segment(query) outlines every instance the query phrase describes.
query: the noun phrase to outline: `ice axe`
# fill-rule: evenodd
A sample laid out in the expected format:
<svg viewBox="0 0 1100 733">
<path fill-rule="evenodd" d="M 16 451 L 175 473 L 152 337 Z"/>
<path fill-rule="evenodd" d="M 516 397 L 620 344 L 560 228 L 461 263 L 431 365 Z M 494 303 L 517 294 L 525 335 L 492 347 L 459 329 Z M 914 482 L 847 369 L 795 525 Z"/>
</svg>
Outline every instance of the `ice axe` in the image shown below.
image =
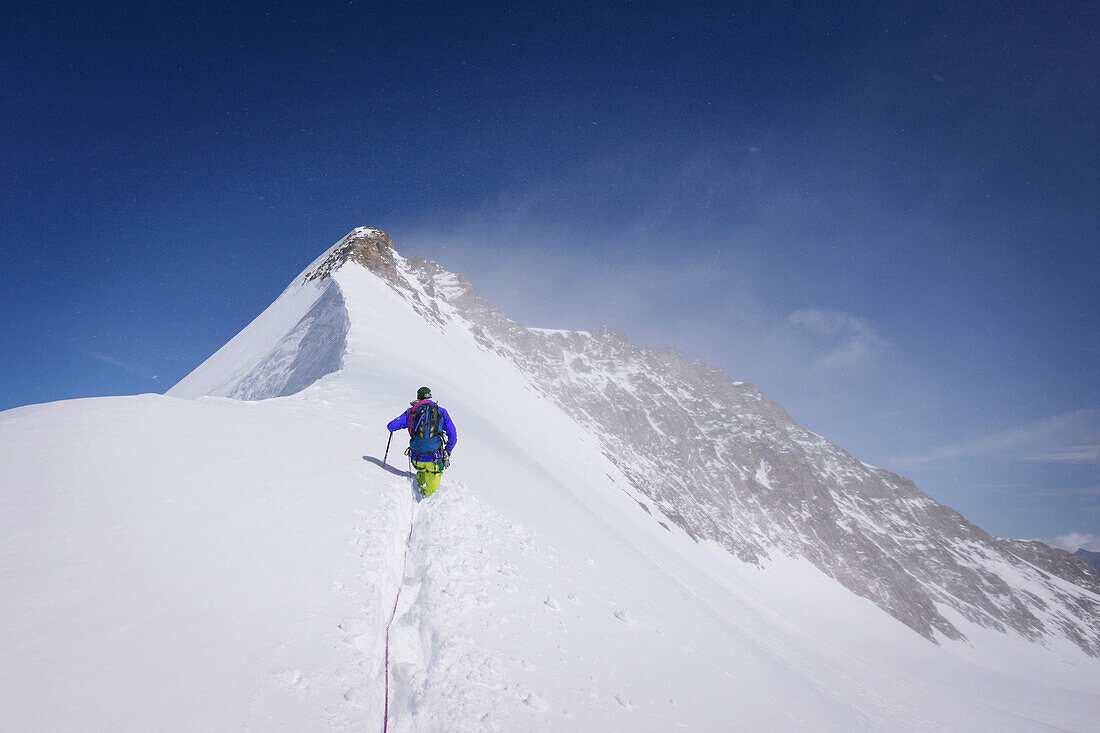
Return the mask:
<svg viewBox="0 0 1100 733">
<path fill-rule="evenodd" d="M 392 438 L 393 432 L 389 432 L 389 438 L 387 441 L 387 445 L 383 461 L 384 465 L 389 465 L 387 464 L 388 452 Z"/>
</svg>

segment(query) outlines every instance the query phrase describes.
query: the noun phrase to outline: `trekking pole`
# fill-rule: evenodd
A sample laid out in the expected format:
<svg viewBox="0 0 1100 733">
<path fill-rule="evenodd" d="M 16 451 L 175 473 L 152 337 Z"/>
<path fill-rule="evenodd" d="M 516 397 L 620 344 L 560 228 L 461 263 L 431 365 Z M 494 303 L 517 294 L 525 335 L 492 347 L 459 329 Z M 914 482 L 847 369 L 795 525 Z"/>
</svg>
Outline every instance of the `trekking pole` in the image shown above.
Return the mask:
<svg viewBox="0 0 1100 733">
<path fill-rule="evenodd" d="M 393 433 L 390 431 L 388 442 L 387 440 L 387 445 L 383 461 L 384 465 L 387 465 L 388 452 L 392 438 Z"/>
</svg>

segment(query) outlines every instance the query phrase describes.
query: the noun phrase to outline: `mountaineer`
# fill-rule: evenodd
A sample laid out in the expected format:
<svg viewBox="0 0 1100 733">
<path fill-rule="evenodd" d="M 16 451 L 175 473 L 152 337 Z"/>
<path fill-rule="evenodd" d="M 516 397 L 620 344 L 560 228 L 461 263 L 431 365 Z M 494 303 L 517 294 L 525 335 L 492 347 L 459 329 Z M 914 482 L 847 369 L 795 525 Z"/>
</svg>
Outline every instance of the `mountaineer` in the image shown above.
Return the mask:
<svg viewBox="0 0 1100 733">
<path fill-rule="evenodd" d="M 412 402 L 410 407 L 386 425 L 391 433 L 403 429 L 408 429 L 410 434 L 410 444 L 406 452 L 417 471 L 417 483 L 422 496 L 429 497 L 438 489 L 442 473 L 450 464 L 449 457 L 457 442 L 457 430 L 447 411 L 432 400 L 431 388 L 421 387 L 417 392 L 417 400 Z"/>
</svg>

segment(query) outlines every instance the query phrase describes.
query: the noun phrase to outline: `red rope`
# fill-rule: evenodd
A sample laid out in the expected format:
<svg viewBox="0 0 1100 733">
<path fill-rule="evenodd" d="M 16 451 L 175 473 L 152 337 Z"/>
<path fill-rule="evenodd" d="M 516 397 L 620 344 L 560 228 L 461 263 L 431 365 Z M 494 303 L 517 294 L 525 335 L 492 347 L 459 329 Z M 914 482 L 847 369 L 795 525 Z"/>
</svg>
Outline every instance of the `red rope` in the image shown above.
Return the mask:
<svg viewBox="0 0 1100 733">
<path fill-rule="evenodd" d="M 384 710 L 383 733 L 387 733 L 388 729 L 389 678 L 390 674 L 389 665 L 390 632 L 395 619 L 401 591 L 403 585 L 409 545 L 411 541 L 412 529 L 412 521 L 410 520 L 409 532 L 405 545 L 401 577 L 390 618 L 387 624 L 385 638 L 385 653 L 384 658 L 385 680 L 385 695 Z"/>
</svg>

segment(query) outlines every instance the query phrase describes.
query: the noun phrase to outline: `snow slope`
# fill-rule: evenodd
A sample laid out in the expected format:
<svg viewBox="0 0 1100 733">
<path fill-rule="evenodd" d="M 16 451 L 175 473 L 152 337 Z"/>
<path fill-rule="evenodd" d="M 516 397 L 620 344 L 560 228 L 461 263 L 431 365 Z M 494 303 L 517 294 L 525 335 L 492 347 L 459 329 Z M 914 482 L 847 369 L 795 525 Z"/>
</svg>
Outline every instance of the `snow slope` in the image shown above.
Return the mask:
<svg viewBox="0 0 1100 733">
<path fill-rule="evenodd" d="M 713 543 L 696 542 L 651 504 L 580 427 L 508 360 L 486 346 L 438 300 L 411 303 L 388 278 L 407 277 L 410 289 L 420 288 L 399 257 L 380 275 L 351 262 L 307 283 L 301 276 L 265 314 L 167 396 L 147 395 L 56 403 L 0 412 L 0 643 L 7 659 L 0 688 L 0 727 L 12 730 L 672 730 L 1093 730 L 1100 703 L 1100 664 L 1070 643 L 1044 647 L 952 617 L 970 640 L 936 646 L 803 560 L 776 555 L 759 565 L 743 563 Z M 403 409 L 419 385 L 427 383 L 456 420 L 461 440 L 439 494 L 418 504 L 403 469 L 399 434 L 383 467 L 387 421 Z M 298 358 L 309 333 L 335 334 L 342 354 Z M 271 399 L 182 398 L 209 392 Z"/>
</svg>

